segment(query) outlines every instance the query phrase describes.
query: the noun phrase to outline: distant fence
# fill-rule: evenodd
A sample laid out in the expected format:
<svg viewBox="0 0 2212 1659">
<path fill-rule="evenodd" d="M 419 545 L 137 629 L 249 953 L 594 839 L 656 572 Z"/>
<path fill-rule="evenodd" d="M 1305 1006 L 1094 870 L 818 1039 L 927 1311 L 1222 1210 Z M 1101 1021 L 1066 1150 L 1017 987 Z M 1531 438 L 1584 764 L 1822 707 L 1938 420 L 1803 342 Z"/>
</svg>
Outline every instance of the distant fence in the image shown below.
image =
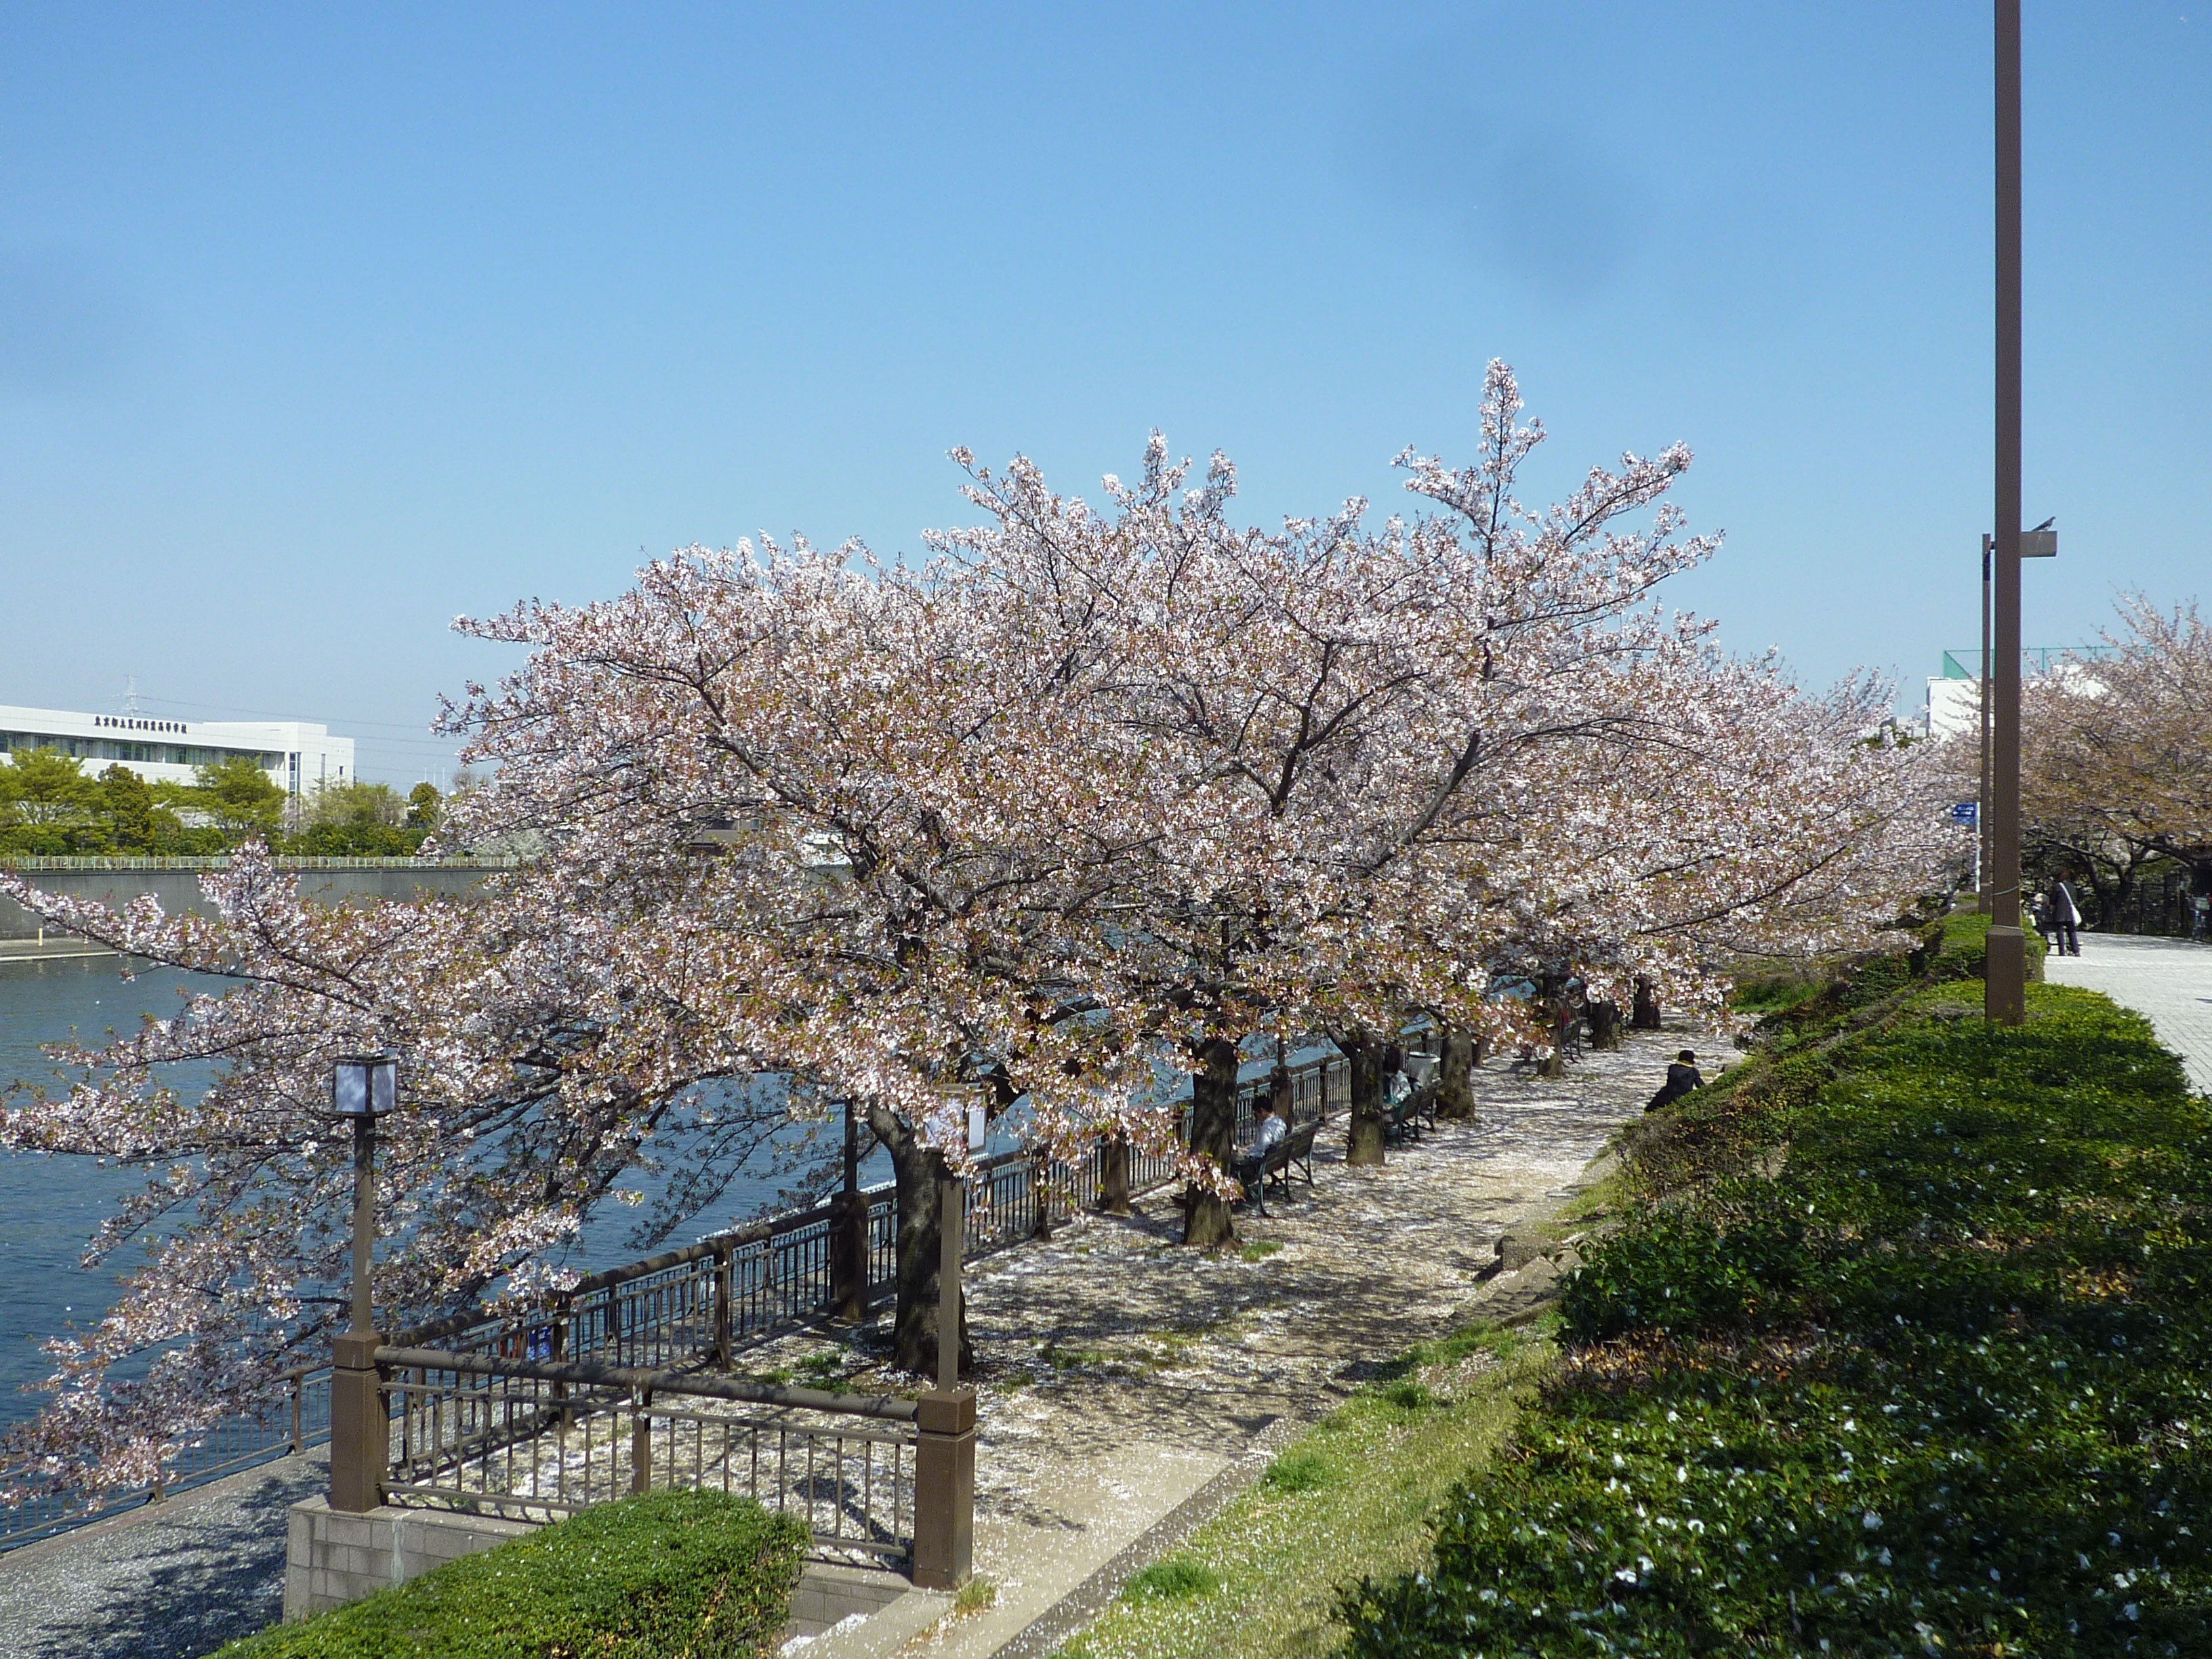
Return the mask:
<svg viewBox="0 0 2212 1659">
<path fill-rule="evenodd" d="M 441 1500 L 491 1490 L 493 1460 L 513 1452 L 512 1435 L 531 1418 L 536 1383 L 564 1366 L 678 1375 L 729 1366 L 736 1351 L 815 1318 L 831 1304 L 829 1205 L 745 1226 L 595 1275 L 526 1306 L 474 1310 L 398 1335 L 392 1346 L 410 1355 L 392 1382 L 395 1492 Z M 572 1428 L 587 1398 L 627 1423 L 623 1452 L 578 1437 L 578 1492 L 601 1491 L 637 1466 L 642 1432 L 654 1435 L 662 1468 L 687 1444 L 694 1458 L 721 1459 L 713 1480 L 731 1481 L 740 1437 L 749 1479 L 772 1482 L 757 1490 L 795 1502 L 847 1491 L 857 1474 L 864 1511 L 833 1523 L 809 1510 L 809 1526 L 851 1524 L 854 1535 L 819 1534 L 860 1549 L 898 1530 L 875 1506 L 876 1478 L 911 1480 L 875 1440 L 865 1449 L 851 1428 L 716 1417 L 702 1426 L 690 1407 L 611 1405 L 589 1394 L 568 1404 Z M 329 1440 L 329 1368 L 322 1366 L 286 1372 L 278 1401 L 257 1417 L 225 1421 L 183 1453 L 164 1486 L 94 1499 L 64 1493 L 0 1510 L 0 1551 Z M 1056 1209 L 1095 1207 L 1102 1188 L 1098 1152 L 1075 1166 L 1046 1166 L 1018 1150 L 978 1162 L 967 1184 L 966 1255 L 979 1258 L 1034 1236 Z M 1291 1066 L 1293 1123 L 1325 1118 L 1349 1103 L 1349 1061 L 1327 1048 Z M 896 1193 L 888 1183 L 867 1190 L 867 1300 L 875 1304 L 895 1292 Z M 1164 1185 L 1173 1176 L 1170 1159 L 1131 1151 L 1128 1176 L 1132 1195 Z M 1266 1066 L 1239 1080 L 1236 1138 L 1249 1136 L 1255 1103 L 1269 1088 Z M 554 1481 L 537 1505 L 550 1510 L 570 1501 Z M 455 1362 L 494 1382 L 463 1382 Z M 771 1456 L 773 1474 L 750 1462 L 756 1455 Z M 0 1468 L 0 1486 L 12 1484 L 17 1472 Z M 769 1453 L 771 1428 L 787 1435 Z M 434 1357 L 447 1368 L 434 1376 L 428 1363 Z"/>
<path fill-rule="evenodd" d="M 0 1506 L 0 1552 L 327 1442 L 330 1436 L 330 1371 L 325 1366 L 295 1368 L 282 1376 L 277 1397 L 262 1413 L 219 1421 L 203 1439 L 186 1446 L 162 1485 L 94 1498 L 67 1492 L 34 1498 L 13 1506 Z M 0 1486 L 10 1485 L 31 1471 L 0 1468 Z"/>
</svg>

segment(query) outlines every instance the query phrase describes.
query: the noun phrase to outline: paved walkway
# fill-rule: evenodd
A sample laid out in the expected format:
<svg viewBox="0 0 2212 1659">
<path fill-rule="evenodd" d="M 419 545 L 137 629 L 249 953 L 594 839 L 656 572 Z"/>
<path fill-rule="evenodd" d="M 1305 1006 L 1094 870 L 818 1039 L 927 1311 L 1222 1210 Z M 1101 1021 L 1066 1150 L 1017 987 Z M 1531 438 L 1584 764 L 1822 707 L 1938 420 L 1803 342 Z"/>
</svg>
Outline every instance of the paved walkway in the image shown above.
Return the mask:
<svg viewBox="0 0 2212 1659">
<path fill-rule="evenodd" d="M 1316 1147 L 1316 1186 L 1238 1220 L 1240 1249 L 1208 1253 L 1179 1249 L 1179 1203 L 1171 1193 L 1150 1194 L 1128 1219 L 1086 1215 L 1044 1242 L 991 1259 L 971 1280 L 969 1322 L 980 1366 L 975 1569 L 998 1587 L 996 1607 L 919 1638 L 930 1659 L 986 1659 L 1048 1651 L 1179 1530 L 1255 1476 L 1278 1448 L 1378 1373 L 1380 1362 L 1465 1322 L 1475 1309 L 1499 1237 L 1548 1216 L 1574 1192 L 1615 1129 L 1650 1097 L 1683 1036 L 1676 1032 L 1589 1058 L 1556 1083 L 1516 1075 L 1497 1062 L 1475 1077 L 1479 1117 L 1391 1150 L 1383 1168 L 1346 1169 L 1340 1128 Z M 832 1387 L 888 1382 L 880 1326 L 837 1344 L 802 1337 L 779 1345 L 778 1364 L 842 1362 Z M 888 1652 L 864 1630 L 807 1645 L 807 1659 L 852 1659 Z"/>
<path fill-rule="evenodd" d="M 2160 1041 L 2183 1056 L 2193 1087 L 2212 1093 L 2212 945 L 2166 939 L 2082 933 L 2079 957 L 2051 955 L 2045 958 L 2045 977 L 2050 982 L 2077 986 L 2100 992 L 2150 1018 Z"/>
<path fill-rule="evenodd" d="M 1241 1249 L 1209 1253 L 1181 1249 L 1176 1196 L 1149 1194 L 1126 1220 L 1090 1215 L 978 1266 L 970 1285 L 970 1329 L 980 1358 L 975 1567 L 1000 1587 L 998 1607 L 931 1638 L 933 1659 L 1027 1651 L 1076 1600 L 1167 1544 L 1163 1535 L 1251 1479 L 1279 1443 L 1325 1413 L 1392 1355 L 1464 1322 L 1475 1301 L 1499 1235 L 1547 1216 L 1573 1192 L 1614 1129 L 1643 1106 L 1683 1037 L 1673 1032 L 1589 1057 L 1559 1082 L 1528 1079 L 1496 1062 L 1475 1076 L 1480 1117 L 1391 1151 L 1383 1168 L 1346 1169 L 1340 1127 L 1316 1149 L 1316 1185 L 1238 1223 Z M 287 1507 L 324 1483 L 320 1462 L 291 1461 L 0 1559 L 0 1659 L 189 1659 L 278 1616 Z M 806 1378 L 840 1386 L 884 1376 L 887 1320 L 835 1340 L 800 1334 L 745 1356 L 755 1371 L 816 1359 Z M 884 1650 L 856 1631 L 811 1644 L 813 1659 Z"/>
<path fill-rule="evenodd" d="M 231 1639 L 259 1630 L 281 1617 L 287 1514 L 292 1503 L 328 1488 L 327 1462 L 317 1455 L 288 1458 L 0 1556 L 0 1659 L 197 1659 Z"/>
</svg>

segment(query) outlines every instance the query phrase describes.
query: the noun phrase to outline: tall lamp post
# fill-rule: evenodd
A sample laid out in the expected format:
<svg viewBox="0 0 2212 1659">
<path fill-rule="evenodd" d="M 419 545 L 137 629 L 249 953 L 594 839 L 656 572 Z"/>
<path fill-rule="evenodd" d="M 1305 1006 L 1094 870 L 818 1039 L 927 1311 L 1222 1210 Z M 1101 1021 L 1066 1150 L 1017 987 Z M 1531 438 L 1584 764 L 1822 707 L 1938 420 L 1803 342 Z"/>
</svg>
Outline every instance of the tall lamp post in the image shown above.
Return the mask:
<svg viewBox="0 0 2212 1659">
<path fill-rule="evenodd" d="M 957 1589 L 971 1577 L 975 1411 L 975 1390 L 959 1386 L 961 1278 L 965 1235 L 964 1183 L 953 1171 L 949 1161 L 940 1161 L 938 1387 L 918 1396 L 915 1485 L 915 1514 L 940 1517 L 929 1528 L 916 1525 L 912 1581 L 923 1589 Z M 963 1103 L 969 1152 L 981 1152 L 986 1141 L 988 1113 L 979 1096 L 970 1096 Z"/>
<path fill-rule="evenodd" d="M 377 1119 L 397 1107 L 398 1056 L 387 1051 L 375 1054 L 343 1056 L 335 1062 L 331 1085 L 334 1113 L 353 1123 L 355 1182 L 349 1321 L 348 1331 L 334 1339 L 331 1393 L 331 1508 L 361 1513 L 380 1505 L 389 1451 L 389 1425 L 375 1357 L 383 1338 L 374 1327 L 369 1276 L 374 1231 L 374 1160 Z"/>
<path fill-rule="evenodd" d="M 2056 534 L 2047 524 L 2023 536 L 2021 523 L 2022 281 L 2021 13 L 2019 0 L 1995 0 L 1996 165 L 1996 398 L 1993 663 L 1984 662 L 1990 673 L 1993 709 L 1989 787 L 1990 812 L 1990 868 L 1985 902 L 1990 918 L 1985 965 L 1985 1017 L 1992 1023 L 2017 1025 L 2025 1017 L 2026 953 L 2021 921 L 2020 824 L 2021 558 L 2056 555 Z"/>
</svg>

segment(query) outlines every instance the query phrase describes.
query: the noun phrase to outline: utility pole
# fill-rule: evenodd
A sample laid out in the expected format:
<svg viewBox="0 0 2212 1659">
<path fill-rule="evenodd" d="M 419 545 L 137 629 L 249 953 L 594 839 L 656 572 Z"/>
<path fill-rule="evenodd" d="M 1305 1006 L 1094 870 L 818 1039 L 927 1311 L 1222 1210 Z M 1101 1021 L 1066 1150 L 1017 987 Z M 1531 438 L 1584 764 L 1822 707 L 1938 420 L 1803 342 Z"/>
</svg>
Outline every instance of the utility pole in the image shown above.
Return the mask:
<svg viewBox="0 0 2212 1659">
<path fill-rule="evenodd" d="M 1990 574 L 1990 555 L 1998 544 L 1996 534 L 1982 537 L 1982 801 L 1973 812 L 1973 890 L 1982 901 L 1982 914 L 1989 914 L 1989 578 Z"/>
<path fill-rule="evenodd" d="M 1991 750 L 1991 865 L 1987 902 L 1990 919 L 1985 963 L 1985 1017 L 1992 1023 L 2017 1025 L 2025 1018 L 2025 945 L 2020 924 L 2020 769 L 2022 307 L 2021 12 L 2019 0 L 1995 0 L 1996 278 L 1996 362 L 1993 668 L 1994 716 Z"/>
</svg>

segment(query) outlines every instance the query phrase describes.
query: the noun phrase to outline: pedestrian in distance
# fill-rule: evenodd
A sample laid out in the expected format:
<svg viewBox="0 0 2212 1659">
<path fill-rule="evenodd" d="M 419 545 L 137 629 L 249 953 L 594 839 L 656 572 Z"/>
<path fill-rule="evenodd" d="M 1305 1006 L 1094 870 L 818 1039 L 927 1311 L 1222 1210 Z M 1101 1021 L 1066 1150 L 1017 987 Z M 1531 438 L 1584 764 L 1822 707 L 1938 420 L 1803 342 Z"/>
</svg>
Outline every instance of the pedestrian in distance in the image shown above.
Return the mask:
<svg viewBox="0 0 2212 1659">
<path fill-rule="evenodd" d="M 1267 1215 L 1264 1202 L 1264 1177 L 1267 1158 L 1285 1137 L 1286 1128 L 1271 1098 L 1262 1097 L 1256 1104 L 1256 1117 L 1251 1140 L 1237 1152 L 1235 1170 L 1245 1198 L 1261 1216 Z"/>
<path fill-rule="evenodd" d="M 1669 1065 L 1665 1082 L 1647 1104 L 1646 1112 L 1668 1106 L 1703 1085 L 1704 1080 L 1696 1063 L 1696 1055 L 1693 1050 L 1685 1049 L 1679 1052 L 1676 1060 Z"/>
<path fill-rule="evenodd" d="M 2080 956 L 2077 930 L 2083 919 L 2070 885 L 2063 876 L 2054 882 L 2048 900 L 2051 927 L 2056 935 L 2060 955 Z"/>
<path fill-rule="evenodd" d="M 2051 941 L 2051 910 L 2046 897 L 2040 894 L 2031 896 L 2029 907 L 2030 921 L 2048 951 Z"/>
</svg>

